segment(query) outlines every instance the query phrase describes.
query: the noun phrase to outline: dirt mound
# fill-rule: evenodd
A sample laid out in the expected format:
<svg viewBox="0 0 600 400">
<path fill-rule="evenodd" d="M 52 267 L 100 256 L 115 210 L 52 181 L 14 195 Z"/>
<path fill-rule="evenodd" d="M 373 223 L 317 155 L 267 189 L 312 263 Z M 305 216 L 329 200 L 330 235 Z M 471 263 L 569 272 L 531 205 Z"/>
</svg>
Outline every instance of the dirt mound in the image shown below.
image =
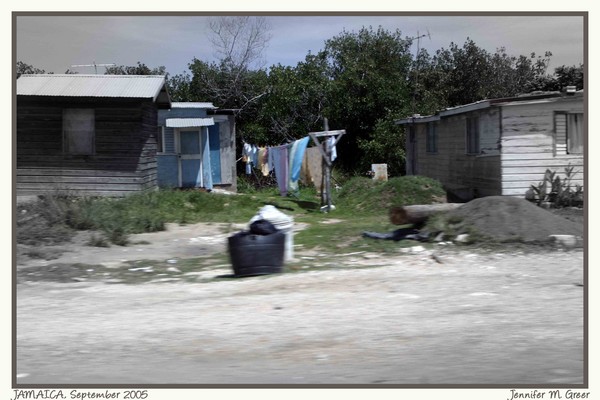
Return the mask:
<svg viewBox="0 0 600 400">
<path fill-rule="evenodd" d="M 505 196 L 491 196 L 473 200 L 447 214 L 451 217 L 461 218 L 463 224 L 470 226 L 483 236 L 499 241 L 540 242 L 549 241 L 549 236 L 558 234 L 583 236 L 583 224 L 576 223 L 537 206 L 523 199 Z"/>
</svg>

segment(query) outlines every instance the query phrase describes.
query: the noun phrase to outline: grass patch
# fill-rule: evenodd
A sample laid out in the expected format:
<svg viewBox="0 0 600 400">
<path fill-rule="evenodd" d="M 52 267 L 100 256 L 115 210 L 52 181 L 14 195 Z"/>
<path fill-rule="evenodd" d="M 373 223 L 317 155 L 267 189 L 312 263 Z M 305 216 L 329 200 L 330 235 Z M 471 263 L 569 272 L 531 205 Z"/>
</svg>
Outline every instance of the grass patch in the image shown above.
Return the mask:
<svg viewBox="0 0 600 400">
<path fill-rule="evenodd" d="M 376 181 L 370 178 L 360 177 L 351 178 L 343 187 L 338 196 L 337 203 L 342 208 L 368 214 L 387 212 L 391 207 L 418 204 L 429 204 L 445 201 L 445 192 L 440 183 L 430 178 L 419 176 L 405 176 L 392 178 L 385 182 Z"/>
<path fill-rule="evenodd" d="M 381 251 L 398 247 L 396 243 L 381 243 L 386 241 L 365 240 L 360 236 L 364 230 L 386 232 L 398 228 L 388 223 L 388 207 L 399 204 L 430 203 L 442 196 L 444 192 L 436 181 L 421 177 L 409 177 L 393 178 L 386 182 L 375 182 L 371 178 L 350 178 L 339 192 L 331 193 L 337 209 L 327 214 L 320 213 L 320 197 L 313 187 L 302 186 L 297 194 L 282 198 L 274 186 L 259 190 L 248 185 L 249 194 L 227 195 L 194 190 L 162 190 L 131 195 L 123 198 L 91 197 L 77 197 L 67 194 L 52 194 L 42 197 L 38 202 L 21 206 L 17 209 L 18 242 L 31 245 L 59 243 L 69 240 L 75 230 L 97 230 L 103 237 L 93 237 L 89 244 L 95 246 L 105 246 L 109 243 L 124 246 L 129 244 L 128 235 L 165 230 L 165 223 L 189 224 L 200 222 L 214 222 L 234 224 L 248 222 L 263 205 L 272 205 L 291 216 L 299 223 L 305 223 L 309 226 L 297 235 L 296 242 L 307 248 L 322 247 L 330 250 L 347 249 L 366 249 Z M 344 221 L 336 224 L 326 223 L 335 218 Z"/>
</svg>

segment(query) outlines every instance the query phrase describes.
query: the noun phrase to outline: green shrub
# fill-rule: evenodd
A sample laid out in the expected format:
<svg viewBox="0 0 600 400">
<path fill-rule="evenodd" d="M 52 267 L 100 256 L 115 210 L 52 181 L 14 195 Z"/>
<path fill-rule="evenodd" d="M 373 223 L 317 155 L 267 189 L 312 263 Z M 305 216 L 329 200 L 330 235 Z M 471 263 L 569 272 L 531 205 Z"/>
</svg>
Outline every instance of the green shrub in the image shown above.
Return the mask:
<svg viewBox="0 0 600 400">
<path fill-rule="evenodd" d="M 110 247 L 110 246 L 106 238 L 103 236 L 92 235 L 87 244 L 88 246 L 97 247 Z"/>
<path fill-rule="evenodd" d="M 17 229 L 16 239 L 17 243 L 29 245 L 52 244 L 56 244 L 68 241 L 72 238 L 74 232 L 65 222 L 65 218 L 69 201 L 64 197 L 42 196 L 38 201 L 19 205 L 17 209 L 16 221 Z"/>
<path fill-rule="evenodd" d="M 129 240 L 127 234 L 125 234 L 124 229 L 120 227 L 114 227 L 114 229 L 112 229 L 107 232 L 110 242 L 120 246 L 126 246 L 129 242 Z"/>
<path fill-rule="evenodd" d="M 381 213 L 382 209 L 387 210 L 392 207 L 416 204 L 428 204 L 445 201 L 445 192 L 440 182 L 433 179 L 421 176 L 404 176 L 391 178 L 386 182 L 376 181 L 370 178 L 362 177 L 350 178 L 342 188 L 338 196 L 337 203 L 344 208 L 364 212 L 372 212 Z"/>
<path fill-rule="evenodd" d="M 564 178 L 562 179 L 557 175 L 556 171 L 546 170 L 543 180 L 536 185 L 531 185 L 526 194 L 526 199 L 535 203 L 540 206 L 548 202 L 553 208 L 570 207 L 582 207 L 584 199 L 583 187 L 577 184 L 572 187 L 572 178 L 580 171 L 574 171 L 574 167 L 569 164 L 564 171 Z"/>
</svg>

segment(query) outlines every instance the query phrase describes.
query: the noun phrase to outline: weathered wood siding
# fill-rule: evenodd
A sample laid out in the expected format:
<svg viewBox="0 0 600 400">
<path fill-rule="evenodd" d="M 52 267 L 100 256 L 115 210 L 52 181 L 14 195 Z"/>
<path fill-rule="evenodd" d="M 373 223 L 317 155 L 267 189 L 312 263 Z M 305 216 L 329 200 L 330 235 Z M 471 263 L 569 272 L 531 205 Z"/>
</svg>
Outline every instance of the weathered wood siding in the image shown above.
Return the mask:
<svg viewBox="0 0 600 400">
<path fill-rule="evenodd" d="M 142 122 L 139 140 L 143 147 L 139 161 L 139 169 L 142 176 L 142 190 L 152 190 L 157 188 L 157 162 L 156 158 L 157 152 L 157 143 L 156 136 L 158 132 L 157 126 L 158 110 L 155 104 L 151 103 L 144 103 L 142 106 Z"/>
<path fill-rule="evenodd" d="M 159 188 L 175 188 L 179 186 L 179 160 L 177 155 L 173 154 L 168 154 L 157 154 L 157 184 Z"/>
<path fill-rule="evenodd" d="M 17 132 L 16 186 L 18 195 L 42 194 L 59 190 L 82 195 L 103 195 L 120 196 L 151 189 L 156 187 L 156 106 L 152 103 L 114 102 L 96 105 L 93 101 L 81 102 L 61 102 L 49 100 L 45 101 L 19 101 L 17 108 Z M 64 154 L 63 149 L 62 115 L 65 108 L 93 108 L 95 115 L 95 154 L 87 156 L 72 156 Z"/>
<path fill-rule="evenodd" d="M 237 179 L 235 157 L 235 119 L 234 115 L 228 114 L 218 114 L 212 113 L 208 116 L 207 109 L 199 108 L 189 108 L 183 107 L 166 110 L 160 110 L 158 114 L 158 124 L 164 127 L 164 153 L 158 155 L 158 185 L 161 187 L 176 187 L 179 185 L 178 174 L 178 162 L 177 155 L 175 151 L 175 128 L 166 128 L 166 119 L 173 118 L 213 118 L 215 122 L 219 127 L 219 135 L 221 183 L 213 186 L 224 187 L 232 191 L 237 191 Z"/>
<path fill-rule="evenodd" d="M 501 161 L 502 195 L 523 196 L 531 185 L 536 185 L 542 181 L 546 170 L 556 171 L 559 176 L 564 177 L 564 170 L 569 164 L 575 167 L 574 171 L 580 171 L 575 175 L 572 184 L 584 185 L 583 166 L 583 154 L 556 155 L 554 145 L 555 136 L 554 113 L 558 111 L 583 113 L 583 97 L 564 97 L 543 100 L 524 104 L 520 103 L 507 104 L 502 106 L 502 150 Z"/>
<path fill-rule="evenodd" d="M 437 124 L 437 153 L 427 153 L 426 148 L 426 123 L 416 125 L 417 147 L 417 174 L 427 176 L 439 180 L 446 188 L 469 188 L 474 190 L 476 195 L 480 196 L 497 195 L 501 193 L 500 170 L 500 158 L 498 150 L 498 144 L 500 135 L 499 114 L 498 109 L 487 109 L 483 111 L 475 111 L 465 114 L 446 117 L 432 124 Z M 485 154 L 475 155 L 466 155 L 466 125 L 468 117 L 479 117 L 480 147 Z"/>
<path fill-rule="evenodd" d="M 213 115 L 215 121 L 219 126 L 221 175 L 221 184 L 218 186 L 224 186 L 233 191 L 237 191 L 237 183 L 235 149 L 235 141 L 236 137 L 235 132 L 235 119 L 234 115 Z"/>
</svg>

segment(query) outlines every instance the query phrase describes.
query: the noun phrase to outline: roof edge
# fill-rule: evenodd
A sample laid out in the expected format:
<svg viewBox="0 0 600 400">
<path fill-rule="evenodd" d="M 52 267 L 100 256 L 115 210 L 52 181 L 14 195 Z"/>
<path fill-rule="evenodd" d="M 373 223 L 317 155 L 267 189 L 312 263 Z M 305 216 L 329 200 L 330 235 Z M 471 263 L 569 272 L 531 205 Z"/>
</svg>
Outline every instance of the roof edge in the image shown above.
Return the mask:
<svg viewBox="0 0 600 400">
<path fill-rule="evenodd" d="M 572 93 L 558 92 L 544 92 L 534 93 L 518 96 L 483 100 L 472 103 L 444 109 L 433 115 L 425 116 L 414 116 L 394 121 L 396 125 L 404 125 L 414 123 L 423 123 L 435 121 L 445 117 L 469 112 L 495 106 L 522 104 L 529 102 L 533 102 L 547 99 L 564 98 L 583 97 L 585 90 L 580 90 Z"/>
</svg>

